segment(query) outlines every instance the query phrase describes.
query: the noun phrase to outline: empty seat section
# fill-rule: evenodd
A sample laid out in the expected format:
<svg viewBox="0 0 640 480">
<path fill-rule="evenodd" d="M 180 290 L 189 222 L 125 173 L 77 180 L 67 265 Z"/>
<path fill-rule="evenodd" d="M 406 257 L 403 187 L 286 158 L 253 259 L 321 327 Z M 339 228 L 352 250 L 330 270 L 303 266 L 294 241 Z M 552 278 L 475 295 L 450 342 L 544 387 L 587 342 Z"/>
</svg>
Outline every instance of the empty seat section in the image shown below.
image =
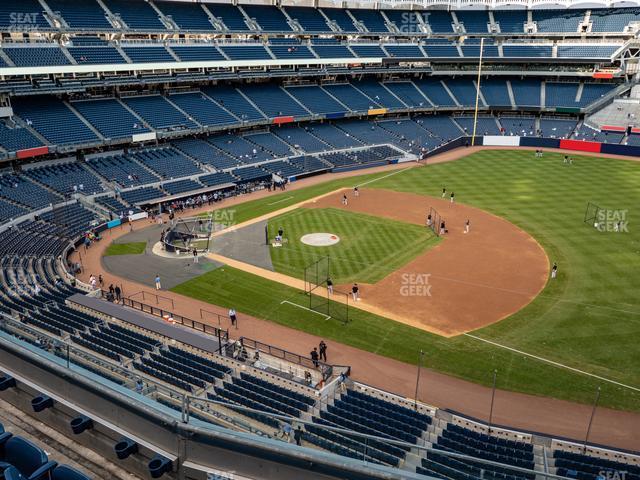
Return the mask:
<svg viewBox="0 0 640 480">
<path fill-rule="evenodd" d="M 312 134 L 312 130 L 308 127 L 304 129 L 296 127 L 291 127 L 287 126 L 276 129 L 272 132 L 275 134 L 288 144 L 297 149 L 307 152 L 318 152 L 332 149 L 328 144 L 322 141 L 317 137 Z"/>
<path fill-rule="evenodd" d="M 170 53 L 162 46 L 141 46 L 137 47 L 129 46 L 123 46 L 123 50 L 133 63 L 144 63 L 167 62 L 174 62 L 176 61 Z"/>
<path fill-rule="evenodd" d="M 46 2 L 54 12 L 60 13 L 69 27 L 73 29 L 113 30 L 113 26 L 109 22 L 106 17 L 106 13 L 97 2 L 96 0 L 51 0 Z"/>
<path fill-rule="evenodd" d="M 350 47 L 353 52 L 359 57 L 364 58 L 383 58 L 388 56 L 383 50 L 379 44 L 367 45 L 359 45 L 355 44 Z"/>
<path fill-rule="evenodd" d="M 343 45 L 315 45 L 315 44 L 311 47 L 320 58 L 351 58 L 355 55 L 350 51 L 348 47 Z"/>
<path fill-rule="evenodd" d="M 536 23 L 538 33 L 562 33 L 560 32 L 575 33 L 578 31 L 578 27 L 584 18 L 585 10 L 558 10 L 554 9 L 546 10 L 540 10 L 534 9 L 532 12 L 532 20 Z"/>
<path fill-rule="evenodd" d="M 540 118 L 540 129 L 542 137 L 561 138 L 569 138 L 575 129 L 577 124 L 577 120 L 565 119 L 558 119 Z"/>
<path fill-rule="evenodd" d="M 524 26 L 527 21 L 527 10 L 517 10 L 494 10 L 493 14 L 495 22 L 498 24 L 501 33 L 524 33 Z"/>
<path fill-rule="evenodd" d="M 103 192 L 104 189 L 98 178 L 92 173 L 79 164 L 75 163 L 60 164 L 45 166 L 29 170 L 27 173 L 30 177 L 43 184 L 63 194 L 72 194 L 76 192 L 83 193 L 89 195 Z"/>
<path fill-rule="evenodd" d="M 127 63 L 117 49 L 112 46 L 109 45 L 105 46 L 74 46 L 66 47 L 77 63 L 81 65 L 85 64 L 89 65 L 94 64 L 118 64 Z"/>
<path fill-rule="evenodd" d="M 243 138 L 230 133 L 211 137 L 207 140 L 217 148 L 231 156 L 234 157 L 244 164 L 253 164 L 262 162 L 274 158 L 273 154 L 254 144 L 248 141 Z"/>
<path fill-rule="evenodd" d="M 157 173 L 163 178 L 176 178 L 201 173 L 201 171 L 193 161 L 175 149 L 171 148 L 156 148 L 141 150 L 131 154 L 132 157 L 152 170 Z"/>
<path fill-rule="evenodd" d="M 374 102 L 350 84 L 332 84 L 330 85 L 324 85 L 322 88 L 328 92 L 339 101 L 353 111 L 366 111 L 380 107 L 380 105 Z"/>
<path fill-rule="evenodd" d="M 219 47 L 230 60 L 263 60 L 272 59 L 269 53 L 264 46 L 260 45 L 222 45 Z"/>
<path fill-rule="evenodd" d="M 332 147 L 339 149 L 355 147 L 361 147 L 363 144 L 354 137 L 349 135 L 345 132 L 334 125 L 329 123 L 322 123 L 320 124 L 314 124 L 308 125 L 307 130 L 322 141 Z"/>
<path fill-rule="evenodd" d="M 476 136 L 489 135 L 498 135 L 501 133 L 494 117 L 478 117 L 476 124 Z M 464 117 L 453 117 L 454 120 L 462 127 L 466 134 L 470 135 L 473 134 L 474 117 L 470 116 Z"/>
<path fill-rule="evenodd" d="M 198 45 L 185 46 L 171 45 L 170 48 L 182 61 L 222 61 L 226 60 L 225 58 L 215 46 L 196 46 Z"/>
<path fill-rule="evenodd" d="M 202 93 L 183 93 L 169 96 L 169 100 L 175 104 L 183 111 L 195 119 L 200 124 L 204 126 L 229 125 L 238 123 L 237 119 L 221 108 Z"/>
<path fill-rule="evenodd" d="M 157 188 L 153 187 L 144 187 L 133 190 L 122 192 L 121 196 L 123 200 L 132 205 L 139 203 L 143 203 L 150 200 L 162 198 L 165 194 Z"/>
<path fill-rule="evenodd" d="M 487 12 L 483 10 L 457 10 L 456 15 L 459 23 L 463 24 L 464 28 L 467 33 L 489 33 L 489 28 L 490 20 Z"/>
<path fill-rule="evenodd" d="M 481 91 L 486 103 L 490 106 L 502 106 L 511 107 L 511 102 L 506 81 L 497 79 L 485 79 L 481 81 Z"/>
<path fill-rule="evenodd" d="M 49 66 L 66 65 L 71 64 L 58 45 L 33 44 L 17 47 L 4 47 L 3 50 L 17 67 L 26 67 Z"/>
<path fill-rule="evenodd" d="M 322 11 L 327 17 L 340 31 L 345 32 L 357 32 L 358 30 L 355 26 L 352 19 L 348 14 L 346 9 L 334 8 L 322 8 Z"/>
<path fill-rule="evenodd" d="M 289 146 L 271 132 L 261 133 L 246 135 L 243 138 L 253 143 L 276 156 L 287 156 L 291 154 L 291 150 Z"/>
<path fill-rule="evenodd" d="M 158 14 L 150 4 L 141 0 L 103 0 L 104 3 L 113 14 L 118 15 L 127 25 L 131 29 L 137 30 L 166 31 L 166 28 L 160 19 Z"/>
<path fill-rule="evenodd" d="M 204 93 L 217 102 L 222 107 L 229 111 L 243 121 L 254 121 L 265 120 L 265 117 L 235 88 L 223 86 L 216 86 L 214 87 L 207 87 L 203 89 Z"/>
<path fill-rule="evenodd" d="M 238 32 L 244 32 L 251 31 L 245 20 L 245 18 L 241 11 L 235 5 L 218 3 L 207 3 L 206 8 L 217 18 L 224 24 L 229 31 Z"/>
<path fill-rule="evenodd" d="M 288 32 L 292 31 L 287 19 L 280 9 L 274 6 L 267 5 L 243 4 L 242 7 L 248 17 L 256 21 L 262 30 L 268 32 Z"/>
<path fill-rule="evenodd" d="M 269 84 L 261 85 L 249 85 L 245 86 L 240 89 L 257 107 L 269 117 L 273 118 L 283 116 L 309 116 L 308 112 L 281 88 L 277 85 Z"/>
<path fill-rule="evenodd" d="M 619 9 L 592 9 L 590 15 L 590 20 L 592 24 L 591 32 L 609 32 L 613 33 L 623 32 L 626 26 L 631 22 L 636 22 L 640 21 L 640 9 L 636 8 L 621 8 Z"/>
<path fill-rule="evenodd" d="M 349 11 L 355 19 L 365 26 L 367 31 L 375 33 L 388 33 L 389 31 L 386 25 L 386 21 L 380 12 L 376 10 L 354 8 Z"/>
<path fill-rule="evenodd" d="M 352 85 L 363 93 L 373 101 L 383 107 L 391 109 L 406 108 L 406 105 L 398 98 L 380 83 L 375 81 L 367 80 L 358 81 L 352 82 Z"/>
<path fill-rule="evenodd" d="M 170 1 L 156 2 L 156 6 L 162 11 L 164 15 L 171 18 L 181 30 L 198 31 L 211 31 L 216 30 L 210 21 L 208 15 L 202 7 L 202 5 L 193 3 Z"/>
<path fill-rule="evenodd" d="M 190 138 L 186 138 L 172 142 L 173 146 L 201 163 L 210 165 L 218 170 L 222 170 L 232 168 L 237 166 L 242 162 L 216 148 L 210 143 L 202 139 Z M 199 180 L 202 181 L 202 176 Z"/>
<path fill-rule="evenodd" d="M 430 11 L 424 12 L 424 17 L 430 28 L 433 33 L 454 33 L 453 24 L 453 19 L 450 13 L 446 11 L 432 10 L 434 11 Z"/>
<path fill-rule="evenodd" d="M 506 135 L 523 136 L 535 136 L 535 118 L 531 117 L 501 117 L 499 121 L 503 128 Z"/>
<path fill-rule="evenodd" d="M 426 53 L 428 57 L 443 58 L 455 57 L 459 57 L 460 54 L 455 44 L 446 42 L 437 43 L 433 43 L 433 40 L 429 40 L 429 44 L 423 45 L 423 49 Z"/>
<path fill-rule="evenodd" d="M 317 86 L 303 86 L 301 87 L 290 87 L 286 88 L 287 92 L 293 96 L 311 112 L 317 114 L 328 114 L 345 112 L 347 109 L 328 94 L 324 90 Z"/>
<path fill-rule="evenodd" d="M 319 10 L 314 8 L 294 6 L 286 6 L 284 9 L 292 20 L 299 22 L 298 23 L 307 33 L 324 32 L 330 32 L 331 30 L 326 20 Z"/>
<path fill-rule="evenodd" d="M 157 182 L 161 179 L 153 174 L 129 157 L 122 155 L 113 155 L 115 156 L 95 157 L 87 160 L 89 165 L 108 181 L 117 183 L 120 187 L 125 188 L 151 183 Z"/>
<path fill-rule="evenodd" d="M 535 45 L 513 44 L 503 44 L 503 51 L 504 57 L 530 58 L 550 58 L 552 55 L 552 45 Z"/>
<path fill-rule="evenodd" d="M 279 59 L 309 59 L 316 58 L 309 48 L 307 46 L 297 45 L 270 45 L 269 48 L 275 57 Z"/>
<path fill-rule="evenodd" d="M 56 203 L 62 199 L 59 195 L 49 192 L 42 187 L 30 181 L 25 177 L 12 174 L 0 175 L 0 196 L 17 203 L 21 206 L 33 209 L 37 209 L 42 208 L 52 203 Z"/>
<path fill-rule="evenodd" d="M 63 102 L 53 97 L 40 96 L 36 98 L 25 98 L 14 102 L 13 106 L 14 110 L 23 120 L 29 124 L 51 143 L 60 145 L 67 144 L 75 144 L 97 142 L 98 138 Z M 59 128 L 63 124 L 66 128 Z"/>
<path fill-rule="evenodd" d="M 115 99 L 100 99 L 102 100 L 81 101 L 72 103 L 73 107 L 101 133 L 106 138 L 111 139 L 122 138 L 150 131 L 142 123 L 139 119 L 132 114 L 119 102 Z"/>
<path fill-rule="evenodd" d="M 432 105 L 419 91 L 412 82 L 385 82 L 384 85 L 404 103 L 411 107 L 431 107 Z"/>
<path fill-rule="evenodd" d="M 163 97 L 159 95 L 151 95 L 147 96 L 136 96 L 123 98 L 123 102 L 133 110 L 155 129 L 165 129 L 169 128 L 182 129 L 195 128 L 196 125 L 175 108 Z"/>
<path fill-rule="evenodd" d="M 43 142 L 38 139 L 26 128 L 16 125 L 11 127 L 7 126 L 4 122 L 0 121 L 0 146 L 6 150 L 12 152 L 26 149 L 35 148 L 42 146 Z"/>
<path fill-rule="evenodd" d="M 444 82 L 457 100 L 460 105 L 467 106 L 474 106 L 476 99 L 476 87 L 475 82 L 469 79 L 448 79 Z M 482 101 L 480 100 L 478 105 L 482 106 Z"/>
<path fill-rule="evenodd" d="M 512 80 L 510 81 L 516 105 L 521 106 L 541 106 L 541 86 L 540 81 L 525 79 L 523 80 Z"/>
<path fill-rule="evenodd" d="M 27 31 L 36 29 L 41 30 L 52 30 L 44 15 L 44 10 L 38 0 L 3 0 L 0 3 L 0 28 L 6 29 L 10 28 Z"/>
<path fill-rule="evenodd" d="M 382 46 L 388 52 L 389 56 L 393 57 L 404 58 L 420 58 L 426 56 L 422 51 L 418 45 L 402 45 L 386 44 Z"/>
</svg>

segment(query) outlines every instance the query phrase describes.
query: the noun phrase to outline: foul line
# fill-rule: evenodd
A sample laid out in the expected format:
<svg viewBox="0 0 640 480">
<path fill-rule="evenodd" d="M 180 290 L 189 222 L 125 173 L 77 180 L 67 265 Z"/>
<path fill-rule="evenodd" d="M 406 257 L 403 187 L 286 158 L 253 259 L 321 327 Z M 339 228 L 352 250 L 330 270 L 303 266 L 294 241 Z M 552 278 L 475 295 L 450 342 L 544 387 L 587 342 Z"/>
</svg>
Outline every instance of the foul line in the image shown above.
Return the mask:
<svg viewBox="0 0 640 480">
<path fill-rule="evenodd" d="M 271 203 L 266 204 L 270 206 L 271 206 L 288 200 L 294 198 L 294 196 L 290 196 L 285 198 L 284 198 Z"/>
<path fill-rule="evenodd" d="M 405 168 L 397 170 L 386 175 L 372 179 L 362 183 L 355 185 L 358 187 L 364 186 L 375 182 L 392 176 L 406 171 L 409 170 L 414 167 L 410 166 Z"/>
<path fill-rule="evenodd" d="M 635 391 L 640 392 L 640 388 L 635 387 L 628 385 L 594 374 L 587 372 L 541 357 L 494 342 L 465 332 L 463 335 L 492 345 L 501 348 L 508 350 L 512 352 L 526 356 L 554 366 L 562 368 L 581 374 L 595 378 L 599 380 L 613 384 Z"/>
<path fill-rule="evenodd" d="M 280 302 L 281 305 L 286 303 L 311 312 L 321 316 L 325 317 L 325 320 L 328 320 L 332 318 L 330 315 L 325 315 L 320 312 L 318 312 L 307 307 L 305 307 L 296 303 L 288 301 L 289 300 L 283 300 L 285 301 Z"/>
</svg>

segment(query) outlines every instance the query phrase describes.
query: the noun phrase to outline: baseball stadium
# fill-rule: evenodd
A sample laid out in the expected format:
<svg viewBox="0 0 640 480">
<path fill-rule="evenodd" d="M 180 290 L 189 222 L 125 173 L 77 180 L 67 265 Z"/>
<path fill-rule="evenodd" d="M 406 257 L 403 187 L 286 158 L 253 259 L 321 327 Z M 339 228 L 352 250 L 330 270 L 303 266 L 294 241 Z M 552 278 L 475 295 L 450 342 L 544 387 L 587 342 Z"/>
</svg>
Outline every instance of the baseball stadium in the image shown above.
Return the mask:
<svg viewBox="0 0 640 480">
<path fill-rule="evenodd" d="M 527 0 L 241 1 L 201 0 L 0 0 L 0 477 L 9 480 L 335 480 L 640 480 L 640 230 L 635 229 L 640 204 L 640 5 L 634 1 Z"/>
</svg>

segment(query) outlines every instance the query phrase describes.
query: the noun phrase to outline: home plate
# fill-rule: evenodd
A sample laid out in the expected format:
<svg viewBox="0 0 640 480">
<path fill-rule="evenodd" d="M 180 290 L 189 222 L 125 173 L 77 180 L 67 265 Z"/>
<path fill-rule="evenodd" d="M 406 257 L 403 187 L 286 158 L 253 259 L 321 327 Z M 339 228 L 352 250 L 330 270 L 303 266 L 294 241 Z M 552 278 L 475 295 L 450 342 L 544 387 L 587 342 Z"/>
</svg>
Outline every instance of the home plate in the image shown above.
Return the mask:
<svg viewBox="0 0 640 480">
<path fill-rule="evenodd" d="M 336 244 L 340 241 L 340 238 L 336 235 L 329 233 L 311 233 L 305 235 L 301 237 L 300 241 L 305 244 L 318 247 L 329 246 Z"/>
</svg>

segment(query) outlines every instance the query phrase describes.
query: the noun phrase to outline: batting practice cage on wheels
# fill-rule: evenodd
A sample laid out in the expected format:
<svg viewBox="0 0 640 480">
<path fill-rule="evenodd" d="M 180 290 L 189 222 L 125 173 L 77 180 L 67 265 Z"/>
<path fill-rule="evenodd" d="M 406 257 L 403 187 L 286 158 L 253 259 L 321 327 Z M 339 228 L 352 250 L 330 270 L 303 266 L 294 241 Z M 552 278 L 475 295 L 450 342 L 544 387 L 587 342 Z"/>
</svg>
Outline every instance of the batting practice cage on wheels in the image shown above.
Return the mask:
<svg viewBox="0 0 640 480">
<path fill-rule="evenodd" d="M 168 230 L 164 238 L 164 247 L 168 252 L 184 253 L 192 252 L 195 248 L 200 253 L 208 252 L 214 225 L 211 217 L 207 218 L 192 217 L 177 220 L 175 224 Z"/>
<path fill-rule="evenodd" d="M 309 298 L 309 308 L 314 311 L 331 318 L 337 319 L 343 323 L 347 323 L 349 319 L 349 301 L 350 297 L 349 293 L 337 290 L 335 287 L 329 288 L 328 281 L 331 278 L 330 269 L 331 262 L 329 257 L 324 257 L 304 267 L 304 272 L 305 292 Z"/>
<path fill-rule="evenodd" d="M 585 213 L 584 219 L 584 223 L 597 228 L 598 219 L 599 217 L 599 212 L 603 211 L 599 206 L 592 202 L 588 202 Z"/>
<path fill-rule="evenodd" d="M 440 225 L 443 219 L 437 210 L 433 207 L 429 207 L 429 211 L 427 219 L 430 219 L 430 224 L 428 224 L 429 228 L 438 236 L 440 235 Z"/>
</svg>

